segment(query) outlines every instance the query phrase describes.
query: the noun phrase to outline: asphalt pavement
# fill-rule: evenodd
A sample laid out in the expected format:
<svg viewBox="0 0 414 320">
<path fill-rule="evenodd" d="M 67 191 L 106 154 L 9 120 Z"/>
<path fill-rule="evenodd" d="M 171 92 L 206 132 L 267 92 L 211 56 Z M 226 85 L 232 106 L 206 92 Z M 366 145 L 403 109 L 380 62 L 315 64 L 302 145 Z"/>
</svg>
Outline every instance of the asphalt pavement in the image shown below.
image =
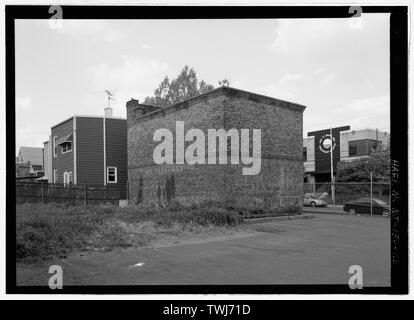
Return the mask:
<svg viewBox="0 0 414 320">
<path fill-rule="evenodd" d="M 64 285 L 123 285 L 236 284 L 347 284 L 350 276 L 347 271 L 352 264 L 362 266 L 364 278 L 364 286 L 390 286 L 390 220 L 384 218 L 314 213 L 314 219 L 278 221 L 267 221 L 244 226 L 254 231 L 248 236 L 239 238 L 198 243 L 176 244 L 160 247 L 120 250 L 109 252 L 96 252 L 73 256 L 53 262 L 62 265 L 64 276 Z M 18 270 L 18 284 L 46 284 L 49 275 L 43 265 L 35 273 L 22 269 Z"/>
</svg>

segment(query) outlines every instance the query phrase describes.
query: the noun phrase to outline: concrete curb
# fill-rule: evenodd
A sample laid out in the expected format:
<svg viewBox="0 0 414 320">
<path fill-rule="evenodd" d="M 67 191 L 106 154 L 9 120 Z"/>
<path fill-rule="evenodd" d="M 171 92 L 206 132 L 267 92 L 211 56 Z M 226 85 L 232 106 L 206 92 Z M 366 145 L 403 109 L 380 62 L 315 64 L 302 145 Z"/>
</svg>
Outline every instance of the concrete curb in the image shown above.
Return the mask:
<svg viewBox="0 0 414 320">
<path fill-rule="evenodd" d="M 303 210 L 304 213 L 314 213 L 327 214 L 344 215 L 349 215 L 348 213 L 344 211 L 345 212 L 333 211 L 329 211 L 313 210 Z"/>
<path fill-rule="evenodd" d="M 271 221 L 279 221 L 298 220 L 304 220 L 313 218 L 315 217 L 311 214 L 303 214 L 301 215 L 279 216 L 269 217 L 262 218 L 258 218 L 244 219 L 244 223 L 257 223 Z"/>
<path fill-rule="evenodd" d="M 350 215 L 349 213 L 345 212 L 341 212 L 329 211 L 331 212 L 323 211 L 315 211 L 317 210 L 309 211 L 304 211 L 306 210 L 302 211 L 311 214 L 311 213 L 318 214 L 335 215 L 339 215 L 354 216 L 361 217 L 380 218 L 390 218 L 389 216 L 387 217 L 388 216 L 377 215 L 363 214 Z"/>
</svg>

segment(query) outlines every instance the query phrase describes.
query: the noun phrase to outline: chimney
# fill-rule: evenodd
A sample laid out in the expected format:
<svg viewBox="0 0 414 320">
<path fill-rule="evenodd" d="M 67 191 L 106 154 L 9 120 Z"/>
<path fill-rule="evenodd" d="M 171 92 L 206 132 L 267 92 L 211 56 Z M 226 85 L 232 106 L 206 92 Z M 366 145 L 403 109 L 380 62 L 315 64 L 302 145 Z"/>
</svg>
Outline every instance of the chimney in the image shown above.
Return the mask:
<svg viewBox="0 0 414 320">
<path fill-rule="evenodd" d="M 139 101 L 133 98 L 126 103 L 127 113 L 127 124 L 128 128 L 131 127 L 134 122 L 135 122 L 136 118 L 143 114 L 143 108 L 144 107 L 140 106 Z"/>
<path fill-rule="evenodd" d="M 140 104 L 138 100 L 133 98 L 126 103 L 127 113 L 127 127 L 129 128 L 135 123 L 136 119 L 143 115 L 153 111 L 161 109 L 160 107 L 153 106 Z"/>
<path fill-rule="evenodd" d="M 110 118 L 113 117 L 113 109 L 110 107 L 106 107 L 104 110 L 105 114 L 105 118 L 106 117 Z"/>
</svg>

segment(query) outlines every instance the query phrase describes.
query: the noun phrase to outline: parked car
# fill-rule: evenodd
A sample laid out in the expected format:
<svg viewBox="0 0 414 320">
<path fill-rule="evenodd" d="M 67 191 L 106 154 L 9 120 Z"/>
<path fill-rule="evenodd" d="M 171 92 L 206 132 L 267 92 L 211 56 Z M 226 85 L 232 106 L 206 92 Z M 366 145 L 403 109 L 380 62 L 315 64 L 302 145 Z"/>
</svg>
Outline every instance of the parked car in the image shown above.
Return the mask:
<svg viewBox="0 0 414 320">
<path fill-rule="evenodd" d="M 314 195 L 311 195 L 305 194 L 304 198 L 303 203 L 304 206 L 319 207 L 323 207 L 327 206 L 327 202 L 325 200 L 318 198 Z"/>
<path fill-rule="evenodd" d="M 344 204 L 343 210 L 351 214 L 371 214 L 371 198 L 360 198 L 360 199 Z M 372 201 L 372 214 L 378 215 L 389 216 L 390 212 L 390 208 L 388 204 L 382 200 L 373 198 Z"/>
</svg>

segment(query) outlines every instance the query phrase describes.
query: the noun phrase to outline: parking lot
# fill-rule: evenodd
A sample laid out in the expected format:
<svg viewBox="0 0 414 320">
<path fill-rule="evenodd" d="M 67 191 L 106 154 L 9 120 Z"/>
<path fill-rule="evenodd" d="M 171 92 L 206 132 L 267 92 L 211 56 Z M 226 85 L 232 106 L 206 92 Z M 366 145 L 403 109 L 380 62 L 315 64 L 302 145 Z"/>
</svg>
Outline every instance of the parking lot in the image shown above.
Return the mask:
<svg viewBox="0 0 414 320">
<path fill-rule="evenodd" d="M 157 247 L 136 248 L 109 252 L 94 252 L 81 255 L 74 255 L 65 259 L 54 261 L 62 266 L 64 274 L 64 285 L 118 284 L 127 285 L 184 284 L 347 284 L 350 276 L 347 271 L 351 265 L 360 265 L 364 270 L 364 286 L 390 286 L 390 222 L 389 218 L 325 214 L 314 213 L 314 219 L 280 221 L 276 220 L 245 225 L 243 236 L 195 243 L 174 244 Z M 18 284 L 47 284 L 48 275 L 46 265 L 29 270 L 22 269 L 18 270 Z"/>
</svg>

